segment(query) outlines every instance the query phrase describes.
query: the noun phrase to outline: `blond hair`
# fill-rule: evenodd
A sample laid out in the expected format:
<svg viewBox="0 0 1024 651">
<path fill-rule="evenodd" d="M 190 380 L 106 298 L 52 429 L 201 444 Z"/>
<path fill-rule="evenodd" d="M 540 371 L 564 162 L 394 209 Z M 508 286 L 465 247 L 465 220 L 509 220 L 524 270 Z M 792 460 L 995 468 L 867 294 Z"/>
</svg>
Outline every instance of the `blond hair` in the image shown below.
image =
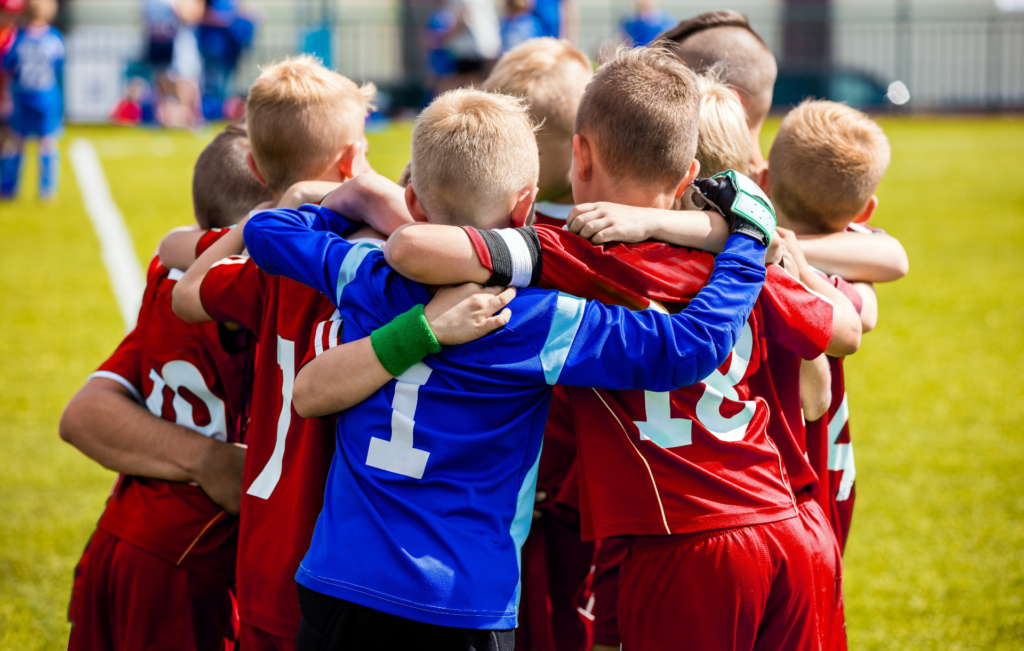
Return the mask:
<svg viewBox="0 0 1024 651">
<path fill-rule="evenodd" d="M 708 177 L 732 169 L 747 175 L 750 162 L 751 144 L 744 108 L 738 98 L 729 87 L 720 81 L 718 70 L 713 68 L 698 78 L 698 86 L 701 92 L 700 119 L 696 157 L 701 166 L 700 173 L 701 177 Z"/>
<path fill-rule="evenodd" d="M 789 220 L 804 223 L 821 232 L 839 232 L 865 208 L 886 170 L 890 160 L 890 146 L 881 128 L 864 113 L 835 102 L 806 100 L 796 107 L 783 119 L 769 155 L 770 182 L 773 203 Z"/>
<path fill-rule="evenodd" d="M 573 136 L 576 113 L 587 84 L 593 76 L 593 70 L 589 60 L 585 54 L 568 43 L 549 37 L 531 39 L 510 50 L 501 57 L 483 84 L 485 91 L 500 92 L 522 97 L 527 101 L 534 120 L 541 128 L 569 137 Z"/>
<path fill-rule="evenodd" d="M 435 99 L 419 116 L 412 134 L 411 176 L 412 184 L 421 205 L 433 222 L 463 225 L 480 225 L 479 219 L 491 214 L 518 193 L 536 185 L 539 168 L 536 139 L 524 100 L 507 95 L 494 94 L 472 89 L 460 89 L 446 92 Z"/>
<path fill-rule="evenodd" d="M 250 149 L 250 143 L 245 126 L 234 124 L 226 127 L 206 146 L 197 159 L 192 180 L 192 194 L 195 219 L 201 229 L 222 228 L 235 224 L 257 205 L 272 198 L 270 190 L 259 182 L 251 172 L 246 162 L 246 156 Z"/>
<path fill-rule="evenodd" d="M 360 87 L 347 78 L 324 67 L 318 59 L 306 54 L 288 58 L 264 68 L 250 89 L 246 107 L 246 119 L 256 165 L 270 188 L 275 191 L 282 191 L 297 181 L 315 179 L 324 173 L 341 151 L 359 140 L 363 135 L 365 118 L 371 109 L 376 90 L 371 83 Z"/>
<path fill-rule="evenodd" d="M 598 70 L 581 100 L 576 119 L 576 132 L 590 137 L 605 168 L 613 176 L 649 181 L 656 180 L 677 183 L 685 176 L 696 154 L 700 95 L 695 74 L 685 66 L 660 42 L 650 46 L 631 49 L 620 47 Z"/>
</svg>

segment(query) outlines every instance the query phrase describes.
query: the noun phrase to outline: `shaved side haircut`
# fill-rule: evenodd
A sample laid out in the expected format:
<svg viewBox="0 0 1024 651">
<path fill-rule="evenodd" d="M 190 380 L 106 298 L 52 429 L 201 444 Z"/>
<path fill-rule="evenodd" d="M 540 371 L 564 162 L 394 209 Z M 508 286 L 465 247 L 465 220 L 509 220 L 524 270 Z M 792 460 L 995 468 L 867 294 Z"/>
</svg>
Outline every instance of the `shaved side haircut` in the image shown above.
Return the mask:
<svg viewBox="0 0 1024 651">
<path fill-rule="evenodd" d="M 777 65 L 773 54 L 758 34 L 754 32 L 746 15 L 730 10 L 706 12 L 681 22 L 660 37 L 676 44 L 676 55 L 690 68 L 700 75 L 719 63 L 722 81 L 740 92 L 747 112 L 748 125 L 752 128 L 763 123 L 771 107 L 774 84 L 777 76 Z"/>
</svg>

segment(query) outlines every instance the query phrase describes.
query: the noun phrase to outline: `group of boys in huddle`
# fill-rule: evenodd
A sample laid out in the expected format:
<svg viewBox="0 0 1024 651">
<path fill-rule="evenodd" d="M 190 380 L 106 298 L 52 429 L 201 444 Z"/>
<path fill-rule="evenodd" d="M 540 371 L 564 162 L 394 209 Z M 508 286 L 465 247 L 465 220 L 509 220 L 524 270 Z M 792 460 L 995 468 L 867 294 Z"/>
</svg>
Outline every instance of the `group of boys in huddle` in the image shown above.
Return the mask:
<svg viewBox="0 0 1024 651">
<path fill-rule="evenodd" d="M 192 182 L 196 226 L 170 232 L 150 264 L 139 323 L 69 404 L 60 436 L 120 475 L 74 576 L 71 649 L 628 649 L 845 649 L 841 555 L 849 528 L 855 476 L 841 363 L 878 319 L 873 285 L 905 275 L 907 259 L 897 240 L 864 226 L 878 204 L 874 192 L 890 160 L 886 136 L 866 115 L 832 102 L 806 101 L 786 116 L 766 162 L 757 141 L 770 104 L 776 62 L 741 14 L 711 11 L 681 23 L 652 46 L 611 52 L 595 71 L 585 55 L 557 39 L 531 39 L 501 57 L 483 88 L 443 93 L 421 113 L 413 131 L 410 163 L 398 185 L 372 172 L 363 127 L 374 93 L 301 56 L 265 68 L 249 91 L 245 126 L 228 126 L 200 155 Z"/>
</svg>

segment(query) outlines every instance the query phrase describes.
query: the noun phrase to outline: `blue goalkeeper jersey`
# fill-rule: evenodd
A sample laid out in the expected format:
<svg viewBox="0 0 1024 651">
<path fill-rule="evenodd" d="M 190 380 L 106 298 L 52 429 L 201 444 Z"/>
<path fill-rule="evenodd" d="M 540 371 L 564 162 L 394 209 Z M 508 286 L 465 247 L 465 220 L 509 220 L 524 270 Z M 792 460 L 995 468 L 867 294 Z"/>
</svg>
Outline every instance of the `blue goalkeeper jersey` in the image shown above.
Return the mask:
<svg viewBox="0 0 1024 651">
<path fill-rule="evenodd" d="M 323 507 L 310 546 L 295 579 L 309 589 L 402 617 L 436 625 L 482 629 L 508 629 L 516 625 L 520 586 L 520 550 L 530 528 L 539 457 L 552 386 L 558 383 L 612 389 L 670 390 L 702 380 L 725 361 L 756 300 L 765 276 L 764 248 L 747 236 L 734 235 L 719 258 L 708 286 L 678 316 L 607 306 L 548 290 L 522 289 L 510 304 L 511 323 L 475 342 L 445 347 L 440 354 L 431 355 L 338 418 L 336 452 L 329 475 Z M 357 340 L 431 297 L 426 288 L 389 268 L 379 247 L 364 243 L 350 243 L 329 230 L 346 232 L 351 224 L 330 210 L 307 205 L 300 210 L 281 209 L 256 214 L 244 228 L 245 243 L 252 258 L 263 270 L 297 280 L 330 296 L 344 320 L 344 342 Z"/>
</svg>

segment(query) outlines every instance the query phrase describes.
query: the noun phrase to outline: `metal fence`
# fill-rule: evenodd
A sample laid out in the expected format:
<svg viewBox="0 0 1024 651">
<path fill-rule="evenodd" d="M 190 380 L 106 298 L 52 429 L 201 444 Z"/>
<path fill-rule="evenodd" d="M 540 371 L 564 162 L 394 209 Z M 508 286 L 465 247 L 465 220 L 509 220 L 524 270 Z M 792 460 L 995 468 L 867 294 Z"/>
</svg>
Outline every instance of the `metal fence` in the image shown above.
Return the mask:
<svg viewBox="0 0 1024 651">
<path fill-rule="evenodd" d="M 910 110 L 1024 109 L 1024 14 L 991 12 L 931 13 L 900 11 L 854 11 L 792 15 L 775 6 L 749 12 L 752 23 L 784 65 L 786 26 L 795 22 L 827 21 L 830 66 L 867 73 L 884 86 L 895 80 L 903 81 L 910 90 Z M 253 49 L 242 60 L 236 84 L 241 91 L 255 78 L 259 65 L 309 47 L 311 34 L 322 28 L 328 36 L 333 67 L 352 79 L 373 81 L 388 87 L 421 85 L 425 73 L 413 53 L 419 46 L 402 42 L 417 33 L 413 23 L 429 16 L 429 8 L 405 12 L 400 5 L 355 6 L 328 5 L 329 15 L 313 15 L 307 6 L 279 0 L 258 3 L 261 22 Z M 67 37 L 66 89 L 68 118 L 73 121 L 102 121 L 125 88 L 125 72 L 130 62 L 138 58 L 142 47 L 141 31 L 134 16 L 109 12 L 100 20 L 73 22 Z M 615 41 L 618 22 L 631 6 L 621 0 L 589 4 L 582 2 L 579 46 L 595 57 L 604 43 Z M 683 1 L 674 6 L 666 1 L 665 8 L 680 17 L 695 14 L 693 3 Z"/>
</svg>

